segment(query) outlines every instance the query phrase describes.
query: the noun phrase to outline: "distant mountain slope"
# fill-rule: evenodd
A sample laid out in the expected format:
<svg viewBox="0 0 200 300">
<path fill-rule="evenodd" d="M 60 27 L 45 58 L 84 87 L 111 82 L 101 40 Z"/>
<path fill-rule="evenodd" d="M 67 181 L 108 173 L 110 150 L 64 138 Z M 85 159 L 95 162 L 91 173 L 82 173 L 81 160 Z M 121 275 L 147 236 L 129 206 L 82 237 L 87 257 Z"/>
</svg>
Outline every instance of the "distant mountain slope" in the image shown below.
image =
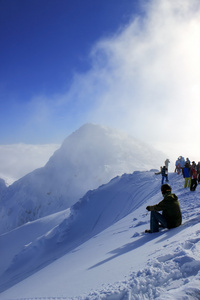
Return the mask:
<svg viewBox="0 0 200 300">
<path fill-rule="evenodd" d="M 2 195 L 6 190 L 6 184 L 4 180 L 0 178 L 0 198 Z"/>
<path fill-rule="evenodd" d="M 25 176 L 8 187 L 1 200 L 0 216 L 2 223 L 0 232 L 4 232 L 28 222 L 53 213 L 66 209 L 72 205 L 89 190 L 97 187 L 107 182 L 114 177 L 126 173 L 131 173 L 136 170 L 148 170 L 152 168 L 158 168 L 164 162 L 165 156 L 161 153 L 125 134 L 109 128 L 91 124 L 86 124 L 78 130 L 65 139 L 61 147 L 56 151 L 43 168 L 37 169 Z"/>
</svg>

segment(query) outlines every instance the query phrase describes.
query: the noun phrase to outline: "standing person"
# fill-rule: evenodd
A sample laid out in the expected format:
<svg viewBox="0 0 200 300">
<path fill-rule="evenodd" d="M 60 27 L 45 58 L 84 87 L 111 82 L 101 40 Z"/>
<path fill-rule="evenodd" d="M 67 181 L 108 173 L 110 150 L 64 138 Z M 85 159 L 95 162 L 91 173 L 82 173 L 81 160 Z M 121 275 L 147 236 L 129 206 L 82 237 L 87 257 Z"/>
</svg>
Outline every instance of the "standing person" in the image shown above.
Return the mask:
<svg viewBox="0 0 200 300">
<path fill-rule="evenodd" d="M 190 187 L 191 185 L 190 169 L 190 165 L 187 163 L 185 163 L 185 167 L 183 169 L 183 176 L 185 179 L 184 189 L 185 188 Z"/>
<path fill-rule="evenodd" d="M 169 229 L 177 227 L 181 225 L 182 221 L 182 216 L 180 206 L 177 195 L 171 193 L 171 187 L 167 184 L 163 184 L 161 187 L 161 192 L 163 196 L 164 197 L 162 201 L 155 205 L 151 206 L 147 206 L 146 209 L 151 212 L 150 223 L 150 230 L 147 230 L 144 232 L 149 233 L 158 232 L 160 227 L 168 228 Z M 162 214 L 161 214 L 157 211 L 162 211 Z"/>
<path fill-rule="evenodd" d="M 195 191 L 195 190 L 197 186 L 197 174 L 196 165 L 194 161 L 193 160 L 190 172 L 191 182 L 190 191 Z"/>
<path fill-rule="evenodd" d="M 177 172 L 178 176 L 180 174 L 181 166 L 180 162 L 180 158 L 179 157 L 176 161 L 175 166 L 175 172 Z"/>
<path fill-rule="evenodd" d="M 197 167 L 197 180 L 199 184 L 200 182 L 200 162 L 198 162 Z"/>
<path fill-rule="evenodd" d="M 187 162 L 190 166 L 190 159 L 188 158 L 186 158 L 186 164 Z"/>
<path fill-rule="evenodd" d="M 168 168 L 170 161 L 168 158 L 165 160 L 165 166 L 168 170 Z"/>
<path fill-rule="evenodd" d="M 185 160 L 183 156 L 181 156 L 180 163 L 181 170 L 182 172 L 182 176 L 183 174 L 183 169 L 185 165 Z"/>
<path fill-rule="evenodd" d="M 170 181 L 168 179 L 168 168 L 167 170 L 166 166 L 163 166 L 161 170 L 162 179 L 161 183 L 164 184 L 164 180 L 166 180 L 166 182 Z"/>
</svg>

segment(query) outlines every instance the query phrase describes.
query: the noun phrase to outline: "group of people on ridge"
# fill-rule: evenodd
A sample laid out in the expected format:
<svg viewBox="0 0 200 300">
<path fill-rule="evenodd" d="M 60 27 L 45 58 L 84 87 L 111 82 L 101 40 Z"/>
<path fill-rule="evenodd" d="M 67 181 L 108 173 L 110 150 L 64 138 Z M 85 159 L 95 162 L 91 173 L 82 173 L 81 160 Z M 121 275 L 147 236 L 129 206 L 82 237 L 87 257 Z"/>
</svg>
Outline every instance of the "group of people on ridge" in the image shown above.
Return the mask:
<svg viewBox="0 0 200 300">
<path fill-rule="evenodd" d="M 162 179 L 161 192 L 163 196 L 163 200 L 157 204 L 151 206 L 147 206 L 146 209 L 151 212 L 150 219 L 150 229 L 144 231 L 147 233 L 151 233 L 158 232 L 160 227 L 169 229 L 177 227 L 182 224 L 182 215 L 180 205 L 177 196 L 173 193 L 170 185 L 166 183 L 164 185 L 164 179 L 168 180 L 168 164 L 170 163 L 169 159 L 166 159 L 165 164 L 158 173 L 154 173 L 157 175 L 160 174 L 162 175 Z M 195 191 L 197 184 L 197 180 L 200 184 L 200 161 L 197 165 L 194 160 L 191 164 L 188 157 L 185 161 L 184 157 L 180 156 L 177 160 L 175 165 L 176 165 L 175 171 L 178 174 L 182 174 L 185 179 L 184 188 L 189 187 L 191 191 Z M 158 213 L 162 210 L 162 214 Z"/>
<path fill-rule="evenodd" d="M 175 164 L 175 173 L 176 171 L 178 175 L 181 174 L 182 174 L 185 180 L 184 187 L 185 188 L 189 187 L 191 191 L 195 191 L 196 187 L 197 187 L 197 183 L 200 183 L 200 163 L 199 161 L 197 165 L 195 162 L 195 161 L 190 162 L 189 158 L 184 159 L 184 157 L 180 156 L 177 160 Z"/>
</svg>

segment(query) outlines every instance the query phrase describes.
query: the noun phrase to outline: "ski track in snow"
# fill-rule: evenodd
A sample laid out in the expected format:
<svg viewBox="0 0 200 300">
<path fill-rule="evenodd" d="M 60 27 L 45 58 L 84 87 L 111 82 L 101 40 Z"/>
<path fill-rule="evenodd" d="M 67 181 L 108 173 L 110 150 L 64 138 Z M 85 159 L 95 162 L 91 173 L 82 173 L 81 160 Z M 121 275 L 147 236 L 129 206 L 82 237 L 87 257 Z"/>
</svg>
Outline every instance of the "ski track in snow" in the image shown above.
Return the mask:
<svg viewBox="0 0 200 300">
<path fill-rule="evenodd" d="M 125 254 L 128 251 L 134 251 L 134 244 L 135 248 L 144 246 L 146 241 L 159 245 L 149 257 L 145 268 L 138 271 L 130 271 L 123 281 L 103 285 L 100 289 L 91 290 L 89 294 L 85 294 L 75 297 L 45 297 L 5 298 L 8 300 L 97 300 L 143 300 L 148 299 L 169 300 L 189 300 L 200 299 L 200 204 L 200 193 L 198 185 L 196 191 L 192 193 L 187 189 L 183 189 L 183 179 L 176 174 L 171 174 L 171 183 L 173 191 L 178 195 L 181 206 L 183 218 L 183 223 L 180 227 L 169 230 L 163 230 L 158 233 L 147 235 L 140 230 L 145 226 L 149 226 L 149 215 L 144 213 L 132 219 L 132 224 L 126 229 L 119 226 L 119 229 L 112 234 L 122 234 L 128 230 L 133 230 L 131 249 L 128 249 L 129 245 L 124 245 L 124 249 L 117 249 L 111 252 L 112 256 L 107 259 L 108 262 L 116 256 Z M 155 197 L 157 200 L 157 189 L 154 188 L 147 196 L 151 204 L 155 203 Z M 141 185 L 134 183 L 138 188 L 134 194 L 134 197 L 140 197 L 142 188 L 145 188 L 145 181 Z M 99 265 L 106 262 L 105 260 L 90 268 L 95 268 Z M 98 219 L 94 228 L 100 220 Z"/>
</svg>

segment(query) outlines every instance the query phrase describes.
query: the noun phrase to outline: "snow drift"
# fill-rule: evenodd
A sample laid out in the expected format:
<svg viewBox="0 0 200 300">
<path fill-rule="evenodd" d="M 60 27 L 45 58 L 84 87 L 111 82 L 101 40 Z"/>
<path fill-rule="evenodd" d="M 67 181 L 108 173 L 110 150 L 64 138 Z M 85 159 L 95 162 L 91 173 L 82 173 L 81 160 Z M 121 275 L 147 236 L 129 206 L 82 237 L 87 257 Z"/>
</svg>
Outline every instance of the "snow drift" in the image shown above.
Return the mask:
<svg viewBox="0 0 200 300">
<path fill-rule="evenodd" d="M 154 168 L 158 168 L 163 164 L 166 157 L 161 153 L 123 133 L 109 128 L 90 124 L 86 124 L 67 138 L 59 149 L 54 154 L 43 168 L 37 169 L 15 182 L 5 190 L 1 199 L 0 215 L 1 221 L 0 233 L 5 232 L 26 223 L 70 207 L 84 195 L 88 190 L 96 188 L 102 184 L 106 183 L 115 176 L 125 173 L 131 173 L 135 170 L 148 170 Z"/>
</svg>

